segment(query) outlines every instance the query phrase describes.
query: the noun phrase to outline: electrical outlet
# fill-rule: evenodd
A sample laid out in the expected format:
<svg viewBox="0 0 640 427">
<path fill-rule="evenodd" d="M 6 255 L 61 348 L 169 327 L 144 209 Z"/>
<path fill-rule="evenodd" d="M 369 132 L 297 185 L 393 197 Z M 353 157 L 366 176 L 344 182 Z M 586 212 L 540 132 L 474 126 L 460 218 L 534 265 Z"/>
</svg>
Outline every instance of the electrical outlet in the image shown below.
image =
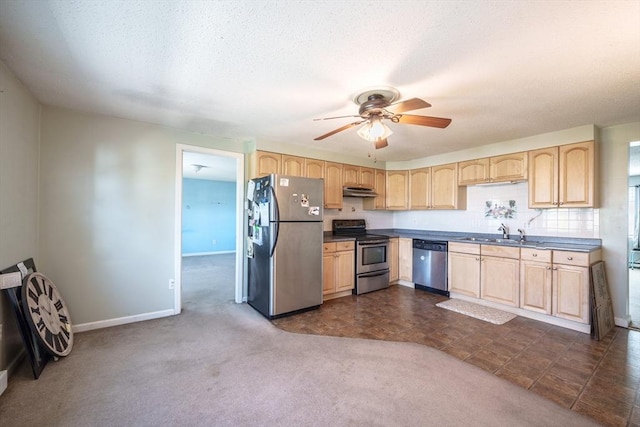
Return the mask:
<svg viewBox="0 0 640 427">
<path fill-rule="evenodd" d="M 169 282 L 169 288 L 170 290 L 175 289 L 175 281 L 174 279 L 170 279 Z"/>
</svg>

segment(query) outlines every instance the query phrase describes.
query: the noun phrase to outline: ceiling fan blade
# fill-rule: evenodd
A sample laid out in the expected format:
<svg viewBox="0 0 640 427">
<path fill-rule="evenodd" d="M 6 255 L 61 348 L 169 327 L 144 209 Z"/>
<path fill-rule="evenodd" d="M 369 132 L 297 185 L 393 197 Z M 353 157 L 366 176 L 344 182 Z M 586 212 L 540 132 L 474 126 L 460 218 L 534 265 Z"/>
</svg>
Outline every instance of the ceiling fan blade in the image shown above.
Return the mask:
<svg viewBox="0 0 640 427">
<path fill-rule="evenodd" d="M 386 138 L 384 139 L 380 139 L 374 142 L 375 148 L 376 149 L 380 149 L 385 147 L 388 146 L 388 142 Z"/>
<path fill-rule="evenodd" d="M 334 119 L 340 118 L 357 117 L 362 117 L 358 115 L 347 115 L 345 116 L 341 116 L 322 118 L 317 118 L 312 120 L 314 121 L 318 121 Z"/>
<path fill-rule="evenodd" d="M 441 128 L 446 128 L 450 124 L 452 120 L 448 118 L 444 118 L 424 116 L 400 114 L 396 116 L 395 115 L 394 119 L 398 119 L 398 123 L 407 124 L 426 126 Z"/>
<path fill-rule="evenodd" d="M 430 107 L 432 105 L 423 100 L 418 98 L 413 98 L 393 104 L 392 104 L 386 108 L 389 111 L 397 114 L 402 112 L 420 109 Z"/>
<path fill-rule="evenodd" d="M 320 136 L 316 138 L 313 139 L 317 141 L 324 139 L 337 133 L 345 130 L 358 125 L 365 122 L 367 120 L 361 120 L 363 121 L 354 122 L 341 127 L 330 132 Z"/>
</svg>

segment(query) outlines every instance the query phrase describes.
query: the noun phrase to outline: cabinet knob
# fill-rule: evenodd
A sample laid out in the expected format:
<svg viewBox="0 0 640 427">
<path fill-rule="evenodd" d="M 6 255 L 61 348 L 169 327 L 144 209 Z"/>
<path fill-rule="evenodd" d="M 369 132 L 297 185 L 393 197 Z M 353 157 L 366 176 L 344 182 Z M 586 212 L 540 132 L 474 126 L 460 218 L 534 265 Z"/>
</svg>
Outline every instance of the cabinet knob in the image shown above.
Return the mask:
<svg viewBox="0 0 640 427">
<path fill-rule="evenodd" d="M 476 261 L 481 261 L 481 259 L 479 258 L 475 258 Z"/>
<path fill-rule="evenodd" d="M 532 254 L 533 257 L 537 257 L 537 254 L 535 253 Z"/>
<path fill-rule="evenodd" d="M 565 203 L 563 202 L 558 203 L 561 205 L 562 205 Z"/>
<path fill-rule="evenodd" d="M 567 260 L 573 260 L 573 257 L 567 257 Z"/>
<path fill-rule="evenodd" d="M 552 270 L 557 270 L 557 267 L 553 267 Z"/>
<path fill-rule="evenodd" d="M 551 267 L 547 266 L 546 268 L 547 270 L 551 270 Z"/>
</svg>

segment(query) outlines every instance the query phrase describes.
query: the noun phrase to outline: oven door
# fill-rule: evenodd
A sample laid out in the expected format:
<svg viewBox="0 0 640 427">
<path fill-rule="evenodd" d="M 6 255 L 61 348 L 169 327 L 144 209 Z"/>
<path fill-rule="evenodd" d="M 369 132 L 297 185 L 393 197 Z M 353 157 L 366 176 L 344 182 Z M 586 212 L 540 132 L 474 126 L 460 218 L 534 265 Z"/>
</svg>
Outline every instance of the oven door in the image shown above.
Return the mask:
<svg viewBox="0 0 640 427">
<path fill-rule="evenodd" d="M 388 259 L 389 251 L 389 240 L 369 240 L 357 241 L 356 256 L 356 274 L 359 274 L 388 269 L 389 267 Z"/>
</svg>

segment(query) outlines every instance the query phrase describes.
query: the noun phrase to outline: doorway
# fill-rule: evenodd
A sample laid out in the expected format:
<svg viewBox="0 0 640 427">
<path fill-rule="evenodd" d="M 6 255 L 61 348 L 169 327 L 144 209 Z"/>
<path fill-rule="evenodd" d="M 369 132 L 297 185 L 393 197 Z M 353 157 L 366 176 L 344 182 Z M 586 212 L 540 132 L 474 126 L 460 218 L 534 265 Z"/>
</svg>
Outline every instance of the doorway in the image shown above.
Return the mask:
<svg viewBox="0 0 640 427">
<path fill-rule="evenodd" d="M 233 298 L 236 303 L 241 303 L 243 299 L 243 264 L 244 242 L 243 236 L 244 162 L 244 154 L 177 144 L 176 169 L 175 244 L 174 267 L 176 272 L 174 310 L 174 314 L 179 314 L 182 309 L 183 277 L 183 255 L 186 249 L 187 254 L 196 256 L 205 261 L 227 262 L 235 260 Z M 196 193 L 205 187 L 213 188 L 217 194 L 215 198 L 200 202 Z M 199 215 L 184 215 L 185 197 L 195 197 L 192 201 L 193 207 L 199 209 Z M 211 216 L 217 207 L 224 212 L 211 223 L 207 224 L 203 217 Z M 189 227 L 196 230 L 185 242 L 184 235 L 185 218 L 189 223 Z M 222 206 L 211 206 L 219 203 Z M 230 194 L 222 196 L 225 192 Z"/>
<path fill-rule="evenodd" d="M 629 179 L 628 234 L 628 262 L 629 304 L 630 327 L 636 329 L 640 329 L 640 141 L 636 141 L 629 144 Z"/>
</svg>

